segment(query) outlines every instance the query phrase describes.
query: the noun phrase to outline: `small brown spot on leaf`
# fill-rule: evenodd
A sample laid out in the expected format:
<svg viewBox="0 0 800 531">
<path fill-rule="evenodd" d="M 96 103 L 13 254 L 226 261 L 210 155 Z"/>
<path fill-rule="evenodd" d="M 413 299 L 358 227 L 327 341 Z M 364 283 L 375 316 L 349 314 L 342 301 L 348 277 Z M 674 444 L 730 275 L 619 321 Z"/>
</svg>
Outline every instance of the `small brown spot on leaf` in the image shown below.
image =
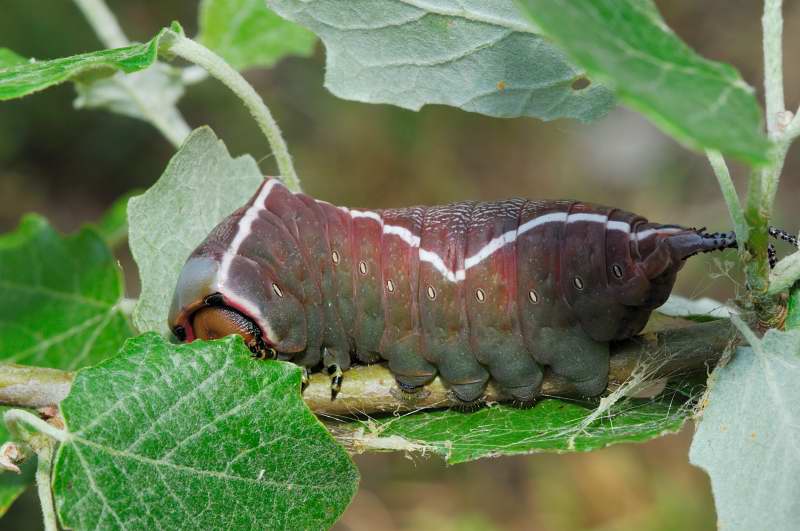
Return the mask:
<svg viewBox="0 0 800 531">
<path fill-rule="evenodd" d="M 496 86 L 498 91 L 504 91 L 506 87 L 506 83 L 505 82 L 501 80 L 500 82 L 499 80 Z"/>
<path fill-rule="evenodd" d="M 572 89 L 577 91 L 582 90 L 588 87 L 591 83 L 591 81 L 585 77 L 581 76 L 581 77 L 577 78 L 572 82 L 571 87 Z"/>
</svg>

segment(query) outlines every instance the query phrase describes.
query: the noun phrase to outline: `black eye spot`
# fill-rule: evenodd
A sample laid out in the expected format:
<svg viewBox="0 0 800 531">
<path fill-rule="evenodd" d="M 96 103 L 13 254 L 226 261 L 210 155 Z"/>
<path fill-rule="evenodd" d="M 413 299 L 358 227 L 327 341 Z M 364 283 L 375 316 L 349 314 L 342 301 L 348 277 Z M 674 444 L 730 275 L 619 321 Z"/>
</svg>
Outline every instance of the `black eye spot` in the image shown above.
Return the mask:
<svg viewBox="0 0 800 531">
<path fill-rule="evenodd" d="M 173 332 L 177 339 L 182 342 L 186 340 L 186 332 L 184 327 L 179 325 L 174 327 Z"/>
<path fill-rule="evenodd" d="M 617 265 L 616 263 L 612 265 L 612 272 L 615 277 L 619 279 L 623 279 L 623 272 L 622 268 L 618 263 Z"/>
<path fill-rule="evenodd" d="M 581 76 L 582 77 L 577 78 L 572 82 L 571 87 L 574 90 L 579 91 L 585 89 L 591 85 L 591 81 L 585 77 Z"/>
<path fill-rule="evenodd" d="M 205 296 L 204 303 L 209 306 L 220 306 L 224 305 L 224 300 L 222 294 L 218 292 Z"/>
<path fill-rule="evenodd" d="M 581 290 L 585 289 L 584 288 L 584 284 L 583 280 L 579 277 L 575 276 L 573 280 L 573 283 L 576 289 Z"/>
</svg>

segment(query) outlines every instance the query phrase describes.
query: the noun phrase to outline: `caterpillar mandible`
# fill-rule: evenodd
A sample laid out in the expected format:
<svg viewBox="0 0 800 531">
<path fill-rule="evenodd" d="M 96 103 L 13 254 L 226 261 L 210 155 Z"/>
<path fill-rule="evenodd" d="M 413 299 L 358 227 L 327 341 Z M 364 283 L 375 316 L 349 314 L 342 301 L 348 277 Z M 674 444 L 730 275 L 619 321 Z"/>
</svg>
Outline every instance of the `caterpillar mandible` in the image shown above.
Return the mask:
<svg viewBox="0 0 800 531">
<path fill-rule="evenodd" d="M 292 192 L 274 178 L 267 179 L 248 203 L 223 220 L 189 257 L 178 279 L 168 323 L 179 340 L 212 339 L 238 332 L 256 355 L 293 361 L 308 370 L 322 367 L 332 375 L 332 400 L 341 385 L 342 373 L 354 363 L 370 363 L 385 360 L 402 390 L 413 393 L 439 375 L 457 399 L 468 404 L 481 398 L 490 378 L 516 401 L 529 402 L 537 397 L 546 367 L 572 382 L 579 393 L 594 397 L 606 388 L 609 363 L 609 341 L 629 338 L 643 329 L 652 310 L 666 302 L 685 259 L 697 253 L 735 247 L 735 235 L 653 223 L 640 216 L 621 210 L 583 202 L 515 199 L 495 202 L 461 202 L 442 206 L 376 210 L 347 209 Z"/>
</svg>

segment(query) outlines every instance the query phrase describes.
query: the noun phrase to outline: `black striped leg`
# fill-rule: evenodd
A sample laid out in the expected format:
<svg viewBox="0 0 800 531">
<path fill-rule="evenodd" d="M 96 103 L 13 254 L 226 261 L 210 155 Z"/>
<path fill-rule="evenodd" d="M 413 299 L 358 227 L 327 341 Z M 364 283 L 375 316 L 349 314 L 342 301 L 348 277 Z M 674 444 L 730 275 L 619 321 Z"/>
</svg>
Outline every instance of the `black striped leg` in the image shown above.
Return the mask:
<svg viewBox="0 0 800 531">
<path fill-rule="evenodd" d="M 771 242 L 767 247 L 768 259 L 770 269 L 774 269 L 777 263 L 777 253 L 773 244 Z"/>
<path fill-rule="evenodd" d="M 331 378 L 331 401 L 335 400 L 336 397 L 340 391 L 343 379 L 343 372 L 341 368 L 337 364 L 333 364 L 326 367 L 326 369 Z"/>
</svg>

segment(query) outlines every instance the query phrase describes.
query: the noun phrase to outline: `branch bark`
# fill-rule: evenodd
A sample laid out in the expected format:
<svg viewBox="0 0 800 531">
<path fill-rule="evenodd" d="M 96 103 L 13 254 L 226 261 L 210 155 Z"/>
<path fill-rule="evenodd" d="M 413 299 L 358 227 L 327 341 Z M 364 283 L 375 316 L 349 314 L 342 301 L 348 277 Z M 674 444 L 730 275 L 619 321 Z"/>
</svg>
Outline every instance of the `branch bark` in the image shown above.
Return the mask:
<svg viewBox="0 0 800 531">
<path fill-rule="evenodd" d="M 709 371 L 739 338 L 735 329 L 729 321 L 723 320 L 700 324 L 690 324 L 680 319 L 671 319 L 667 322 L 671 328 L 648 332 L 625 341 L 612 343 L 608 386 L 613 387 L 627 380 L 640 362 L 644 362 L 653 368 L 653 379 Z M 417 395 L 409 397 L 400 393 L 391 374 L 383 364 L 355 367 L 346 372 L 341 391 L 335 401 L 330 401 L 330 381 L 327 375 L 320 373 L 312 375 L 310 383 L 303 395 L 310 408 L 320 416 L 345 416 L 401 412 L 434 407 L 449 407 L 457 404 L 450 396 L 447 389 L 438 378 Z M 67 394 L 74 374 L 59 370 L 3 364 L 0 368 L 0 404 L 18 407 L 38 408 L 58 405 Z M 575 389 L 565 380 L 553 374 L 547 374 L 542 387 L 543 396 L 577 396 Z M 486 396 L 487 401 L 508 401 L 507 397 L 490 383 Z"/>
</svg>

